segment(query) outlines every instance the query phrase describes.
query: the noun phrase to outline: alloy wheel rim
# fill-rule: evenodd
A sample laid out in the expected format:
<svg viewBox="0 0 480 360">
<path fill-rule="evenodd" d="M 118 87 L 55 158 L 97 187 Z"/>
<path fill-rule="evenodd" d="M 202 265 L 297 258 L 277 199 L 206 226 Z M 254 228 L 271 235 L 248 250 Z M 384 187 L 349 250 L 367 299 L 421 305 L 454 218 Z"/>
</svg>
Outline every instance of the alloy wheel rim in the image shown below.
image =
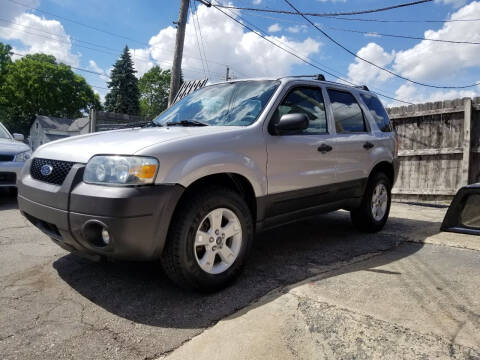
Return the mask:
<svg viewBox="0 0 480 360">
<path fill-rule="evenodd" d="M 210 274 L 218 274 L 222 273 L 232 266 L 240 252 L 242 244 L 242 229 L 241 224 L 236 214 L 228 208 L 217 208 L 208 213 L 201 221 L 196 233 L 193 247 L 195 258 L 198 264 L 202 270 Z"/>
<path fill-rule="evenodd" d="M 384 217 L 386 213 L 387 209 L 388 201 L 388 192 L 386 186 L 383 184 L 377 184 L 373 192 L 372 197 L 371 206 L 372 214 L 373 218 L 377 221 L 381 221 Z"/>
</svg>

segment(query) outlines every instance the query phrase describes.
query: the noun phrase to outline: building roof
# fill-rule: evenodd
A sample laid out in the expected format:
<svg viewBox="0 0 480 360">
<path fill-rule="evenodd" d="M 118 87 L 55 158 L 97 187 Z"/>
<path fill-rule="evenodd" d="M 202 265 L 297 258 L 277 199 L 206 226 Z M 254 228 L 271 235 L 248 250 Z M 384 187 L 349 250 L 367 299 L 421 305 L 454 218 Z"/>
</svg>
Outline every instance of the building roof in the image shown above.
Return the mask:
<svg viewBox="0 0 480 360">
<path fill-rule="evenodd" d="M 89 125 L 89 121 L 90 122 L 88 117 L 84 117 L 82 118 L 78 118 L 73 120 L 72 124 L 70 125 L 68 130 L 70 131 L 81 132 L 85 130 Z"/>
</svg>

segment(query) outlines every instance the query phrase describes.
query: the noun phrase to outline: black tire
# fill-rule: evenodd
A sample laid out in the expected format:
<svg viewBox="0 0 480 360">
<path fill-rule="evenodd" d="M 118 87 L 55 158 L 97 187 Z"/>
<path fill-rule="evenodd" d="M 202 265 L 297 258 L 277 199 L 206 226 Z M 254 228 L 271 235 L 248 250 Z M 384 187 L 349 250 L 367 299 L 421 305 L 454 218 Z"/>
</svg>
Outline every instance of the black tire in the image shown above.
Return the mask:
<svg viewBox="0 0 480 360">
<path fill-rule="evenodd" d="M 254 233 L 254 227 L 251 213 L 244 199 L 238 194 L 227 188 L 212 187 L 214 188 L 202 189 L 182 200 L 175 214 L 170 227 L 166 245 L 163 251 L 161 259 L 162 266 L 167 276 L 176 284 L 181 287 L 202 292 L 210 292 L 218 290 L 226 286 L 234 280 L 240 273 L 245 264 L 246 259 L 252 245 Z M 194 247 L 195 235 L 203 219 L 213 210 L 220 208 L 226 208 L 232 211 L 238 218 L 242 229 L 242 237 L 241 246 L 237 257 L 231 266 L 220 274 L 211 274 L 203 270 L 196 261 Z"/>
<path fill-rule="evenodd" d="M 383 172 L 377 172 L 370 177 L 360 207 L 350 211 L 351 219 L 356 228 L 362 231 L 372 233 L 380 231 L 384 226 L 388 218 L 391 204 L 391 183 L 388 177 Z M 379 184 L 383 184 L 386 188 L 387 192 L 387 207 L 383 217 L 378 220 L 374 218 L 372 208 L 372 198 L 375 189 Z"/>
</svg>

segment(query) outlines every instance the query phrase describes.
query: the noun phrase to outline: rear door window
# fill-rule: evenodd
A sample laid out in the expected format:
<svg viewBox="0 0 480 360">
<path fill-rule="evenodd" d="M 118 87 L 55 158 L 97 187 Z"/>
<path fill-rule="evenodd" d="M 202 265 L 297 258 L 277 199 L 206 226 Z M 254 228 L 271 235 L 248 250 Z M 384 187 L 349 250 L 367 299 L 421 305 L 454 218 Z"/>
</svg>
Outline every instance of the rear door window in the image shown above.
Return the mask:
<svg viewBox="0 0 480 360">
<path fill-rule="evenodd" d="M 377 124 L 379 128 L 382 132 L 392 132 L 393 128 L 387 113 L 379 99 L 375 96 L 368 94 L 361 93 L 360 96 L 369 110 L 372 116 Z"/>
<path fill-rule="evenodd" d="M 367 131 L 363 113 L 360 106 L 352 94 L 348 92 L 329 89 L 327 89 L 333 113 L 337 133 L 358 133 Z"/>
</svg>

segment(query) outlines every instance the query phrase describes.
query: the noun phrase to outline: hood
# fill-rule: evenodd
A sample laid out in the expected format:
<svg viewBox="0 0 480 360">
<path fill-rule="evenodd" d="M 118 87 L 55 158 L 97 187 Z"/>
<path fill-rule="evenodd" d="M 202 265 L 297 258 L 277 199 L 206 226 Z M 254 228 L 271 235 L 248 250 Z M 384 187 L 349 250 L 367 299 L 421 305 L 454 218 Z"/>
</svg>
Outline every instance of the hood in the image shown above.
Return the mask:
<svg viewBox="0 0 480 360">
<path fill-rule="evenodd" d="M 6 154 L 16 154 L 21 152 L 25 152 L 31 149 L 25 144 L 21 142 L 12 139 L 8 139 L 0 138 L 0 153 Z"/>
<path fill-rule="evenodd" d="M 100 154 L 132 155 L 143 149 L 157 144 L 176 140 L 182 138 L 200 136 L 209 134 L 229 131 L 237 127 L 223 126 L 187 127 L 176 126 L 174 127 L 138 128 L 109 131 L 71 137 L 59 140 L 43 145 L 37 149 L 33 155 L 35 157 L 83 163 L 87 163 L 92 156 Z"/>
</svg>

